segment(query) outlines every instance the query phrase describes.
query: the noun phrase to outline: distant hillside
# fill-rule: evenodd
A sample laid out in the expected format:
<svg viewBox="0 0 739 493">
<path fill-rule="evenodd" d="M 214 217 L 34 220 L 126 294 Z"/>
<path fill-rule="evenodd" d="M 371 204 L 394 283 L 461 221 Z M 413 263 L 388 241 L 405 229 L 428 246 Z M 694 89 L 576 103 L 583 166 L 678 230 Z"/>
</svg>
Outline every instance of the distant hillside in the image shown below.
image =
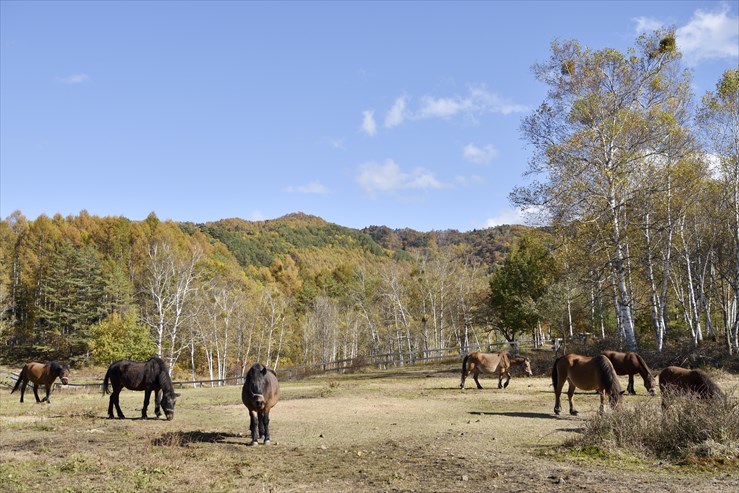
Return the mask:
<svg viewBox="0 0 739 493">
<path fill-rule="evenodd" d="M 440 246 L 465 244 L 470 246 L 474 255 L 478 256 L 486 264 L 491 266 L 500 261 L 516 239 L 529 229 L 525 226 L 509 225 L 463 233 L 455 230 L 420 232 L 408 228 L 396 230 L 383 226 L 373 226 L 358 230 L 330 223 L 318 217 L 301 213 L 294 213 L 273 220 L 259 221 L 248 221 L 236 218 L 202 224 L 182 223 L 181 228 L 190 233 L 197 230 L 225 244 L 241 266 L 254 265 L 267 267 L 277 258 L 289 253 L 305 270 L 314 271 L 326 268 L 334 268 L 342 264 L 353 263 L 361 259 L 380 261 L 396 256 L 402 257 L 403 253 L 427 247 L 433 242 Z"/>
<path fill-rule="evenodd" d="M 393 251 L 409 250 L 427 247 L 433 241 L 439 246 L 448 245 L 469 245 L 472 249 L 473 254 L 478 257 L 486 264 L 491 266 L 499 262 L 511 247 L 515 240 L 531 229 L 529 227 L 518 225 L 504 225 L 491 228 L 466 232 L 461 232 L 454 230 L 434 231 L 425 233 L 406 228 L 394 230 L 384 226 L 371 226 L 362 230 L 384 248 Z"/>
</svg>

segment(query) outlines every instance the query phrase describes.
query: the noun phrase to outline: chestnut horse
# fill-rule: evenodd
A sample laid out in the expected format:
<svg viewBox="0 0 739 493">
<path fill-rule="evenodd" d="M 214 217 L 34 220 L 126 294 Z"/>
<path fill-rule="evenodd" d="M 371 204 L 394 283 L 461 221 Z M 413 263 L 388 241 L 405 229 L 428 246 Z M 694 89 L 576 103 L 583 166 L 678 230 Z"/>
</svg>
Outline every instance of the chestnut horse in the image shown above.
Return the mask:
<svg viewBox="0 0 739 493">
<path fill-rule="evenodd" d="M 600 355 L 594 358 L 570 353 L 557 359 L 554 363 L 552 370 L 552 382 L 554 387 L 555 397 L 554 413 L 559 415 L 561 410 L 560 397 L 565 382 L 569 382 L 568 395 L 571 416 L 579 413 L 574 409 L 573 398 L 576 387 L 585 390 L 597 390 L 600 395 L 600 412 L 604 413 L 606 398 L 612 408 L 617 409 L 621 406 L 623 392 L 620 385 L 618 377 L 610 360 L 605 355 Z"/>
<path fill-rule="evenodd" d="M 723 398 L 724 394 L 718 385 L 704 372 L 700 370 L 692 370 L 670 365 L 659 374 L 659 385 L 662 396 L 662 407 L 666 409 L 669 405 L 669 399 L 671 395 L 677 393 L 692 394 L 701 399 Z"/>
<path fill-rule="evenodd" d="M 279 401 L 279 385 L 276 374 L 273 370 L 267 368 L 261 364 L 257 363 L 248 370 L 242 390 L 242 401 L 249 411 L 251 436 L 252 440 L 249 445 L 258 445 L 258 438 L 264 438 L 264 445 L 270 445 L 269 425 L 270 421 L 269 415 L 271 408 Z"/>
<path fill-rule="evenodd" d="M 67 385 L 70 370 L 67 365 L 53 361 L 47 364 L 33 362 L 29 363 L 24 366 L 12 391 L 11 394 L 21 387 L 20 403 L 24 402 L 24 394 L 29 381 L 33 382 L 33 390 L 37 403 L 45 401 L 49 403 L 49 398 L 53 384 L 58 376 L 63 384 Z M 40 400 L 37 392 L 39 385 L 44 385 L 46 390 L 46 395 L 44 399 Z"/>
<path fill-rule="evenodd" d="M 520 356 L 512 358 L 507 351 L 502 351 L 498 353 L 490 353 L 474 352 L 464 357 L 462 367 L 460 388 L 464 390 L 465 380 L 468 375 L 472 373 L 478 389 L 483 388 L 479 382 L 478 377 L 480 373 L 491 374 L 497 370 L 499 378 L 498 389 L 507 388 L 511 377 L 509 370 L 512 365 L 522 365 L 527 376 L 533 375 L 530 365 L 530 359 Z M 502 381 L 504 374 L 507 378 L 504 385 Z"/>
<path fill-rule="evenodd" d="M 634 375 L 638 372 L 644 381 L 644 385 L 650 395 L 656 395 L 656 389 L 655 380 L 648 366 L 642 357 L 638 354 L 634 352 L 629 352 L 625 353 L 614 351 L 603 351 L 601 354 L 605 355 L 612 363 L 617 375 L 628 375 L 628 381 L 627 392 L 630 394 L 636 394 L 634 386 Z"/>
<path fill-rule="evenodd" d="M 179 395 L 175 393 L 166 364 L 161 358 L 153 357 L 145 362 L 126 360 L 120 360 L 112 363 L 106 373 L 103 385 L 103 392 L 108 393 L 108 386 L 109 380 L 112 387 L 108 410 L 108 418 L 112 420 L 114 405 L 119 419 L 125 418 L 119 404 L 119 395 L 124 387 L 132 390 L 145 392 L 142 413 L 142 419 L 147 419 L 147 410 L 150 400 L 151 391 L 155 393 L 155 414 L 157 418 L 161 415 L 160 408 L 163 408 L 167 420 L 172 420 L 174 416 L 174 410 L 176 399 Z"/>
</svg>

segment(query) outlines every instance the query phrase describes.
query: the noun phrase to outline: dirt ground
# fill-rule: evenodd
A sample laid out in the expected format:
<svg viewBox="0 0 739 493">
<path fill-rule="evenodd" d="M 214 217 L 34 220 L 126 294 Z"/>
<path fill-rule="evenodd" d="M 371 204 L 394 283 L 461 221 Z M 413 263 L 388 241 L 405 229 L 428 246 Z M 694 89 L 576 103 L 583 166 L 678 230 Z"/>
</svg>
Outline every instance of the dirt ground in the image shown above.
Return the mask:
<svg viewBox="0 0 739 493">
<path fill-rule="evenodd" d="M 217 491 L 282 492 L 373 492 L 396 491 L 435 492 L 534 492 L 567 491 L 644 492 L 718 492 L 739 491 L 738 471 L 678 466 L 643 460 L 627 454 L 593 458 L 566 452 L 560 445 L 581 431 L 584 423 L 598 408 L 599 398 L 591 393 L 579 393 L 574 397 L 580 416 L 553 416 L 553 397 L 548 378 L 514 376 L 508 389 L 500 391 L 492 379 L 481 380 L 486 389 L 478 391 L 470 379 L 466 390 L 460 390 L 458 370 L 451 365 L 349 375 L 331 375 L 281 383 L 282 397 L 272 413 L 272 446 L 248 447 L 248 415 L 240 400 L 240 387 L 181 389 L 174 421 L 129 419 L 107 420 L 107 396 L 66 389 L 52 395 L 51 404 L 35 404 L 32 391 L 23 405 L 4 388 L 0 393 L 0 491 Z M 144 393 L 123 391 L 120 405 L 130 419 L 139 416 Z M 626 406 L 650 397 L 640 385 L 638 395 L 626 397 Z M 719 382 L 728 389 L 739 387 L 738 377 L 729 375 Z"/>
</svg>

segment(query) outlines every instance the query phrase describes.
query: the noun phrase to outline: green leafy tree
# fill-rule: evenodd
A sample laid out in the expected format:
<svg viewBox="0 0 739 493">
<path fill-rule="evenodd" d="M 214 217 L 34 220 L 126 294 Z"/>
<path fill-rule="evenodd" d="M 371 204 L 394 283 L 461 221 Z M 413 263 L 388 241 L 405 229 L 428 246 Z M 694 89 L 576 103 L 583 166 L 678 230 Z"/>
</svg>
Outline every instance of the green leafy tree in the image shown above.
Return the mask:
<svg viewBox="0 0 739 493">
<path fill-rule="evenodd" d="M 520 333 L 530 330 L 534 331 L 540 318 L 537 304 L 556 275 L 556 261 L 543 242 L 532 236 L 524 236 L 517 247 L 513 249 L 500 267 L 493 274 L 490 281 L 490 304 L 497 327 L 508 341 L 514 341 Z"/>
<path fill-rule="evenodd" d="M 108 317 L 91 327 L 90 332 L 90 354 L 94 363 L 104 365 L 116 360 L 123 359 L 144 360 L 156 354 L 157 345 L 149 330 L 145 325 L 139 324 L 136 310 L 129 310 L 123 317 L 117 312 L 111 313 Z"/>
</svg>

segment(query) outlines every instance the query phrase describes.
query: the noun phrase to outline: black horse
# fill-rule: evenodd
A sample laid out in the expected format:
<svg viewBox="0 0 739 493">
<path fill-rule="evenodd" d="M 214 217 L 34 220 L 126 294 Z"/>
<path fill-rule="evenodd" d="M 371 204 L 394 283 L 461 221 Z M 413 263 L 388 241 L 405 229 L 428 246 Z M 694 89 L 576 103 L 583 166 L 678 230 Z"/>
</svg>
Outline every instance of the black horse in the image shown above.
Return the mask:
<svg viewBox="0 0 739 493">
<path fill-rule="evenodd" d="M 142 419 L 147 419 L 147 409 L 149 404 L 151 391 L 155 392 L 155 413 L 157 418 L 161 415 L 160 404 L 168 420 L 172 420 L 174 416 L 174 410 L 176 399 L 179 395 L 175 393 L 172 384 L 166 365 L 162 359 L 157 357 L 153 357 L 145 362 L 122 360 L 112 363 L 105 375 L 103 387 L 104 393 L 108 393 L 108 382 L 110 381 L 113 390 L 109 400 L 108 415 L 109 419 L 113 418 L 113 406 L 115 406 L 119 418 L 125 418 L 119 405 L 119 394 L 124 387 L 135 391 L 145 391 L 144 402 L 142 412 Z"/>
<path fill-rule="evenodd" d="M 269 424 L 269 412 L 279 399 L 279 385 L 276 374 L 273 370 L 268 369 L 261 364 L 255 363 L 248 372 L 242 390 L 242 401 L 249 411 L 250 417 L 250 428 L 252 439 L 250 445 L 258 445 L 258 439 L 263 437 L 265 446 L 270 443 Z"/>
</svg>

